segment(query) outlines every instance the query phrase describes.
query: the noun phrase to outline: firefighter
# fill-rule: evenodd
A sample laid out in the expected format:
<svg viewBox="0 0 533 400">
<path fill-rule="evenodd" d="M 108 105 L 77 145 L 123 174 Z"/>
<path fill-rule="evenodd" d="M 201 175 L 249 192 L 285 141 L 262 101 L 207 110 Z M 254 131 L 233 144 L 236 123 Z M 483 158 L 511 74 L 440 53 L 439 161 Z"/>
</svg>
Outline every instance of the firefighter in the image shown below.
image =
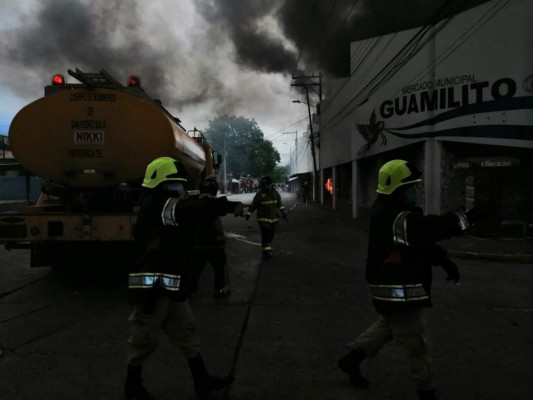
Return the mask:
<svg viewBox="0 0 533 400">
<path fill-rule="evenodd" d="M 302 191 L 303 203 L 306 204 L 308 203 L 309 195 L 309 184 L 308 180 L 305 180 L 302 186 Z"/>
<path fill-rule="evenodd" d="M 256 218 L 261 232 L 263 259 L 270 259 L 272 255 L 272 244 L 278 221 L 278 212 L 281 213 L 282 218 L 288 222 L 286 210 L 282 203 L 280 194 L 273 186 L 272 177 L 266 176 L 260 180 L 260 188 L 257 192 L 252 202 L 245 215 L 246 220 L 249 220 L 253 212 L 257 210 L 257 214 Z"/>
<path fill-rule="evenodd" d="M 169 157 L 160 157 L 148 164 L 142 185 L 145 189 L 140 202 L 140 208 L 134 232 L 135 241 L 139 250 L 138 262 L 133 267 L 128 279 L 128 291 L 130 302 L 135 307 L 129 317 L 131 325 L 127 346 L 128 365 L 124 391 L 126 398 L 140 400 L 153 399 L 142 384 L 141 371 L 144 363 L 157 347 L 160 330 L 164 331 L 171 342 L 180 349 L 186 358 L 193 378 L 195 391 L 198 399 L 205 399 L 211 391 L 221 389 L 230 385 L 234 378 L 230 376 L 222 377 L 210 376 L 206 370 L 200 350 L 200 344 L 194 316 L 188 302 L 191 283 L 191 266 L 190 260 L 192 247 L 191 232 L 194 220 L 203 219 L 215 220 L 219 216 L 236 210 L 235 203 L 229 204 L 225 197 L 217 199 L 188 199 L 186 190 L 187 180 L 187 171 L 182 163 Z"/>
<path fill-rule="evenodd" d="M 459 269 L 447 256 L 446 251 L 434 243 L 461 234 L 484 213 L 479 210 L 450 212 L 444 215 L 424 215 L 416 205 L 422 174 L 409 162 L 397 159 L 385 163 L 379 171 L 377 191 L 378 196 L 373 206 L 370 220 L 369 241 L 366 268 L 366 277 L 378 318 L 369 328 L 355 339 L 351 350 L 338 361 L 339 368 L 348 375 L 352 384 L 356 387 L 368 388 L 368 380 L 362 376 L 359 367 L 364 358 L 375 356 L 384 345 L 393 340 L 406 354 L 409 374 L 415 382 L 419 399 L 436 399 L 436 393 L 432 383 L 433 364 L 429 346 L 430 338 L 426 322 L 422 312 L 423 308 L 432 306 L 431 293 L 432 265 L 441 265 L 448 275 L 447 279 L 458 282 L 460 277 Z"/>
<path fill-rule="evenodd" d="M 194 291 L 197 291 L 197 282 L 206 263 L 212 264 L 214 272 L 214 297 L 221 297 L 230 296 L 231 290 L 228 286 L 229 282 L 224 234 L 221 217 L 217 216 L 216 220 L 199 220 L 195 223 L 194 236 L 195 239 L 193 249 L 193 275 Z M 199 190 L 199 199 L 207 198 L 216 198 L 219 187 L 215 177 L 207 177 L 202 180 Z"/>
</svg>

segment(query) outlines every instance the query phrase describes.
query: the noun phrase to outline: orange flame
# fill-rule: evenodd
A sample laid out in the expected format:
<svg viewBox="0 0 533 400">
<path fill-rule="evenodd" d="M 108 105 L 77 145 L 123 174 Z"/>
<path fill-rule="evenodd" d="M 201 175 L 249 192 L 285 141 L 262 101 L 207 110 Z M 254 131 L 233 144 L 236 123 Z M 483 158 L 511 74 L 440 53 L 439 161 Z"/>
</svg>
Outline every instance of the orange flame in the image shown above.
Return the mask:
<svg viewBox="0 0 533 400">
<path fill-rule="evenodd" d="M 333 188 L 332 179 L 330 178 L 328 178 L 325 185 L 326 190 L 331 194 L 333 193 Z"/>
</svg>

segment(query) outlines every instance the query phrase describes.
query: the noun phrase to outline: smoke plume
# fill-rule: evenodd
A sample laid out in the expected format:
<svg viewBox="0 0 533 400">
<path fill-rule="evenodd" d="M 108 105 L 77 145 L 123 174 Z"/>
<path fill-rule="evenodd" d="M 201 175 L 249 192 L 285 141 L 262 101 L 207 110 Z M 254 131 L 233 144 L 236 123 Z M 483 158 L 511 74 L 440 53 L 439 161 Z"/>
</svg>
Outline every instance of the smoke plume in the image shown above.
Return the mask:
<svg viewBox="0 0 533 400">
<path fill-rule="evenodd" d="M 425 24 L 481 3 L 487 0 L 311 0 L 210 0 L 149 2 L 140 0 L 25 0 L 20 3 L 18 24 L 0 30 L 0 63 L 3 73 L 0 79 L 0 85 L 21 97 L 39 98 L 51 74 L 77 68 L 90 73 L 105 69 L 123 83 L 130 74 L 139 75 L 149 94 L 162 99 L 165 106 L 185 112 L 208 115 L 249 111 L 261 113 L 261 103 L 277 96 L 288 83 L 291 75 L 300 71 L 317 72 L 332 76 L 347 76 L 349 69 L 349 43 L 357 40 Z M 273 83 L 272 74 L 283 77 Z M 8 7 L 17 8 L 18 1 Z"/>
</svg>

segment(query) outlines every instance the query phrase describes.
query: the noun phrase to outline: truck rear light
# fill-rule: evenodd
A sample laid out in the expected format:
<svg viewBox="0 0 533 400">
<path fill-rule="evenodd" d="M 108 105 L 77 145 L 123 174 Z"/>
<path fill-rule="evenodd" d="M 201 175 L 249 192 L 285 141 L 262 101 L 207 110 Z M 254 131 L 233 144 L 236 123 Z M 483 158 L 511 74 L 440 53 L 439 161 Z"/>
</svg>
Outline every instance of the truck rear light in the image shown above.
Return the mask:
<svg viewBox="0 0 533 400">
<path fill-rule="evenodd" d="M 66 82 L 66 80 L 64 76 L 60 74 L 54 74 L 52 78 L 52 85 L 64 85 Z"/>
<path fill-rule="evenodd" d="M 140 87 L 141 85 L 140 79 L 138 76 L 132 75 L 133 76 L 129 76 L 127 84 L 130 87 Z"/>
</svg>

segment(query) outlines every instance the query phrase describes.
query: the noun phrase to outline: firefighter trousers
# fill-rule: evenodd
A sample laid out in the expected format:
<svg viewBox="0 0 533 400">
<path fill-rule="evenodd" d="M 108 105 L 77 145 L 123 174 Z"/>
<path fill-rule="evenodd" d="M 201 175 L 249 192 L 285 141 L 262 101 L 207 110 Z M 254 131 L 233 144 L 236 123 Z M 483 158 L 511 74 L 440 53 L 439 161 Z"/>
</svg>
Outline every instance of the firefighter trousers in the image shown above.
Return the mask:
<svg viewBox="0 0 533 400">
<path fill-rule="evenodd" d="M 431 350 L 430 336 L 426 321 L 421 310 L 415 310 L 406 312 L 383 315 L 380 314 L 378 318 L 367 330 L 357 337 L 355 341 L 352 345 L 356 348 L 363 349 L 369 358 L 375 357 L 383 346 L 393 340 L 406 356 L 408 372 L 411 377 L 414 381 L 417 389 L 425 389 L 432 388 L 432 380 L 434 371 Z"/>
<path fill-rule="evenodd" d="M 276 223 L 266 223 L 262 222 L 264 223 L 259 223 L 261 233 L 261 237 L 262 245 L 263 252 L 272 252 L 272 243 L 275 235 L 276 229 Z"/>
<path fill-rule="evenodd" d="M 205 249 L 195 249 L 193 253 L 193 276 L 194 284 L 196 288 L 204 266 L 208 263 L 212 265 L 214 272 L 214 289 L 219 290 L 225 288 L 229 282 L 229 277 L 227 267 L 227 258 L 224 246 L 222 246 L 220 247 Z"/>
<path fill-rule="evenodd" d="M 164 296 L 159 295 L 152 313 L 146 313 L 142 307 L 136 307 L 130 315 L 128 320 L 130 323 L 130 333 L 127 342 L 127 350 L 128 364 L 135 365 L 142 365 L 145 361 L 157 348 L 159 341 L 159 336 L 162 329 L 172 344 L 181 350 L 187 360 L 195 357 L 200 354 L 200 342 L 196 327 L 196 322 L 188 301 L 176 301 Z"/>
</svg>

